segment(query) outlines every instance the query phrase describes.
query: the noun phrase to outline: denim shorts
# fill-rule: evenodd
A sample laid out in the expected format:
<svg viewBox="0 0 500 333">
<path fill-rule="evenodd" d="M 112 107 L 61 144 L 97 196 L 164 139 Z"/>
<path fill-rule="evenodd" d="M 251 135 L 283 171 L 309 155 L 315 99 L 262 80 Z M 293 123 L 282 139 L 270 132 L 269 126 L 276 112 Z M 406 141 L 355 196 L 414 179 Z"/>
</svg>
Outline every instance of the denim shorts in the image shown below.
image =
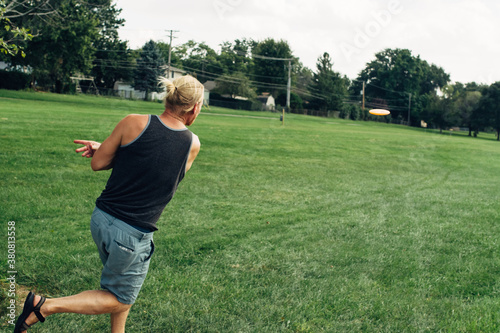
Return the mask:
<svg viewBox="0 0 500 333">
<path fill-rule="evenodd" d="M 104 265 L 101 277 L 101 288 L 107 290 L 117 297 L 118 301 L 125 304 L 133 304 L 135 301 L 147 274 L 151 257 L 154 251 L 153 232 L 145 233 L 138 230 L 126 223 L 110 215 L 96 207 L 93 212 L 91 219 L 91 230 L 92 236 L 98 248 L 101 260 Z"/>
</svg>

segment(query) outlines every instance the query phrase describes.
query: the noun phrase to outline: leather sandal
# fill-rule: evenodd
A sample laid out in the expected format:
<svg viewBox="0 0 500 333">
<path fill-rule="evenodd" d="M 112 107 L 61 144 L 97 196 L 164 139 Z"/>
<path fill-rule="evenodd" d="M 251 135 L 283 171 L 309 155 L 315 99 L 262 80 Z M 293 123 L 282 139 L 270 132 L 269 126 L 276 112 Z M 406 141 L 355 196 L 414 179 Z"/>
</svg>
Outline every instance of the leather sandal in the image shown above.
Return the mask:
<svg viewBox="0 0 500 333">
<path fill-rule="evenodd" d="M 42 296 L 39 302 L 34 307 L 33 304 L 35 297 L 34 293 L 30 292 L 26 298 L 24 305 L 23 310 L 17 321 L 15 326 L 14 333 L 21 333 L 21 332 L 29 329 L 32 326 L 25 323 L 26 320 L 32 312 L 34 312 L 39 321 L 43 323 L 46 320 L 40 312 L 41 306 L 45 303 L 46 298 Z"/>
</svg>

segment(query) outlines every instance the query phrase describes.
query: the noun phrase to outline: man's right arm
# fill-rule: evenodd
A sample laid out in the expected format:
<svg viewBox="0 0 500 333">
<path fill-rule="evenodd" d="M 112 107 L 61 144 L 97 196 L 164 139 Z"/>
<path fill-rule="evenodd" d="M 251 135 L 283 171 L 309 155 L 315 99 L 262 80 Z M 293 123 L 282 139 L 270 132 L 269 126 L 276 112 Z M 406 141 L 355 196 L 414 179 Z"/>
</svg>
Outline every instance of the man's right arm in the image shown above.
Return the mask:
<svg viewBox="0 0 500 333">
<path fill-rule="evenodd" d="M 185 172 L 187 172 L 191 167 L 200 150 L 201 146 L 201 144 L 198 137 L 194 133 L 193 136 L 193 141 L 191 147 L 190 153 L 189 154 Z"/>
</svg>

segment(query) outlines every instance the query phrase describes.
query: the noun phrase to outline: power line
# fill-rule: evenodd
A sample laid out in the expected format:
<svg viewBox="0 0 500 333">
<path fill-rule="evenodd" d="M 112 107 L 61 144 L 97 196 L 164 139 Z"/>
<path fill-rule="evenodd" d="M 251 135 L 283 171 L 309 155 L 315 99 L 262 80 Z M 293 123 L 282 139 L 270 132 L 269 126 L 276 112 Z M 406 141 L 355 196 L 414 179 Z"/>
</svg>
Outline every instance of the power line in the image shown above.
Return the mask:
<svg viewBox="0 0 500 333">
<path fill-rule="evenodd" d="M 221 77 L 221 75 L 217 73 L 208 72 L 204 71 L 203 75 L 208 78 L 224 82 L 232 83 L 236 84 L 240 84 L 244 79 L 234 78 L 229 79 Z M 274 88 L 286 90 L 287 86 L 283 84 L 276 84 L 257 81 L 249 80 L 249 86 L 256 88 Z M 319 99 L 324 100 L 328 99 L 326 95 L 322 94 L 318 91 L 318 93 L 309 92 L 299 88 L 293 86 L 293 92 Z M 112 66 L 104 64 L 99 66 L 107 68 L 137 69 L 137 65 L 127 66 Z M 200 74 L 199 69 L 193 68 L 185 65 L 183 69 L 191 70 L 193 73 Z M 327 96 L 333 96 L 346 97 L 353 96 L 355 95 L 334 94 L 330 94 Z M 95 59 L 99 61 L 103 61 L 103 59 Z M 108 61 L 108 59 L 104 59 L 104 61 Z"/>
<path fill-rule="evenodd" d="M 359 104 L 361 97 L 355 94 L 354 95 L 333 93 L 325 94 L 313 87 L 308 87 L 308 91 L 298 87 L 294 87 L 289 90 L 301 95 L 311 97 L 316 99 L 325 100 L 332 96 L 340 97 L 340 100 L 345 103 L 355 104 Z M 367 96 L 366 106 L 371 107 L 387 107 L 392 110 L 397 111 L 404 111 L 407 107 L 396 105 L 407 101 L 404 99 L 387 99 L 379 97 Z M 239 84 L 246 79 L 235 77 L 223 77 L 224 73 L 216 73 L 207 71 L 204 69 L 194 68 L 189 66 L 183 65 L 183 69 L 199 75 L 203 75 L 208 78 L 211 79 L 234 84 Z M 95 59 L 102 67 L 111 68 L 136 69 L 138 64 L 125 60 L 99 59 Z M 288 85 L 274 83 L 270 83 L 252 80 L 248 80 L 249 86 L 254 88 L 275 89 L 288 89 Z M 380 87 L 373 84 L 367 84 L 386 91 L 401 94 L 407 94 L 405 93 L 392 90 Z M 278 78 L 278 77 L 254 75 L 250 74 L 251 77 Z M 212 63 L 210 67 L 224 69 Z M 108 65 L 118 62 L 120 66 L 114 66 Z M 204 60 L 192 59 L 192 61 L 199 62 Z M 359 82 L 361 80 L 351 80 Z M 280 60 L 285 58 L 276 58 Z M 148 62 L 142 62 L 144 65 Z M 336 75 L 334 72 L 330 75 Z"/>
<path fill-rule="evenodd" d="M 370 85 L 386 91 L 388 91 L 401 94 L 406 94 L 406 95 L 410 93 L 403 92 L 392 90 L 378 86 L 371 83 L 367 83 L 365 84 Z"/>
</svg>

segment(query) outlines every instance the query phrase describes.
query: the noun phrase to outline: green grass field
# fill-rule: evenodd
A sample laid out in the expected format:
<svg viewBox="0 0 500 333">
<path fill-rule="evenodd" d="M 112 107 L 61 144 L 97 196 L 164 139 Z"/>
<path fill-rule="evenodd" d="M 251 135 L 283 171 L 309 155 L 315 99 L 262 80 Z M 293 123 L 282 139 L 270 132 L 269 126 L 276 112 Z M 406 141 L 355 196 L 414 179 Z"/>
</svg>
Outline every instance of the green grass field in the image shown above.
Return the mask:
<svg viewBox="0 0 500 333">
<path fill-rule="evenodd" d="M 191 129 L 201 138 L 202 151 L 160 220 L 155 239 L 156 249 L 148 277 L 127 322 L 129 332 L 500 332 L 500 207 L 498 179 L 500 172 L 500 144 L 487 134 L 475 139 L 462 135 L 440 135 L 430 131 L 376 123 L 287 115 L 284 127 L 279 120 L 279 114 L 248 112 L 212 108 L 203 111 Z M 162 104 L 82 96 L 0 91 L 0 151 L 1 171 L 0 211 L 2 234 L 7 239 L 7 221 L 16 222 L 16 265 L 18 285 L 52 297 L 64 296 L 99 287 L 101 263 L 89 232 L 89 221 L 95 200 L 104 186 L 110 171 L 92 172 L 88 161 L 74 152 L 73 139 L 104 140 L 120 119 L 130 113 L 162 113 Z M 28 332 L 107 332 L 109 317 L 62 314 L 49 317 L 44 324 L 37 324 Z M 5 284 L 7 249 L 1 248 L 2 274 Z M 7 297 L 4 292 L 1 313 L 5 315 Z M 0 329 L 12 330 L 4 324 Z"/>
</svg>

